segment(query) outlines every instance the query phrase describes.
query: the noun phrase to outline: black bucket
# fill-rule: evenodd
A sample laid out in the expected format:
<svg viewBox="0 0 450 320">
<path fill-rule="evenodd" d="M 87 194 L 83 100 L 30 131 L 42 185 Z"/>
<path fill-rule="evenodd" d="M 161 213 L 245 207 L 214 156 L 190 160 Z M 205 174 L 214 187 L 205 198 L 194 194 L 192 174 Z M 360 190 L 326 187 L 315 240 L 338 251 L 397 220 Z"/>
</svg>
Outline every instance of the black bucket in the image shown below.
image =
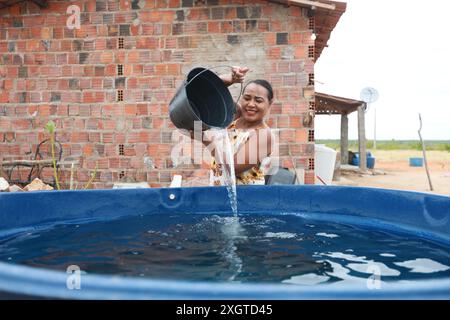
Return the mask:
<svg viewBox="0 0 450 320">
<path fill-rule="evenodd" d="M 194 130 L 194 121 L 202 121 L 202 130 L 207 130 L 211 128 L 225 128 L 229 126 L 233 120 L 236 111 L 236 107 L 232 97 L 228 89 L 220 78 L 213 72 L 208 69 L 202 68 L 195 68 L 189 72 L 187 79 L 181 86 L 172 100 L 169 105 L 170 119 L 178 129 Z"/>
</svg>

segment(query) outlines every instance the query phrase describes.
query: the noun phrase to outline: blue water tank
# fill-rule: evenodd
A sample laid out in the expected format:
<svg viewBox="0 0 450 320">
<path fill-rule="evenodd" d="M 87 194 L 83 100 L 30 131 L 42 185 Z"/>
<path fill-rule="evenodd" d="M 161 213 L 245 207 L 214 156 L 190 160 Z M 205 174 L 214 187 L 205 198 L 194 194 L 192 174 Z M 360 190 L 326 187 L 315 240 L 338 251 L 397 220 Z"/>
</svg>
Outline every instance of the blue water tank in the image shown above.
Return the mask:
<svg viewBox="0 0 450 320">
<path fill-rule="evenodd" d="M 69 280 L 76 280 L 77 274 L 69 274 L 63 270 L 51 270 L 41 266 L 29 266 L 7 261 L 0 261 L 0 298 L 32 298 L 118 300 L 203 300 L 208 299 L 227 300 L 290 300 L 343 299 L 347 300 L 364 299 L 433 299 L 450 299 L 450 278 L 448 274 L 430 274 L 427 280 L 383 282 L 380 290 L 369 290 L 366 282 L 341 281 L 335 285 L 318 284 L 307 287 L 283 283 L 250 282 L 188 281 L 183 276 L 183 270 L 174 278 L 150 278 L 99 274 L 103 270 L 94 270 L 80 276 L 81 290 L 69 290 Z M 342 223 L 359 228 L 367 228 L 368 234 L 376 231 L 409 235 L 414 239 L 442 243 L 443 250 L 450 245 L 450 197 L 425 193 L 360 187 L 299 185 L 293 186 L 272 185 L 268 186 L 237 186 L 239 214 L 250 218 L 266 213 L 277 215 L 295 214 L 300 212 L 305 221 L 323 221 L 338 226 Z M 44 231 L 57 226 L 86 223 L 99 224 L 118 219 L 142 215 L 163 214 L 211 214 L 228 217 L 232 214 L 226 187 L 195 187 L 189 188 L 162 188 L 99 190 L 73 190 L 30 192 L 0 192 L 0 242 L 29 232 Z M 447 254 L 444 250 L 442 261 L 448 261 Z M 300 233 L 303 229 L 291 229 Z M 37 245 L 41 238 L 35 238 Z"/>
</svg>

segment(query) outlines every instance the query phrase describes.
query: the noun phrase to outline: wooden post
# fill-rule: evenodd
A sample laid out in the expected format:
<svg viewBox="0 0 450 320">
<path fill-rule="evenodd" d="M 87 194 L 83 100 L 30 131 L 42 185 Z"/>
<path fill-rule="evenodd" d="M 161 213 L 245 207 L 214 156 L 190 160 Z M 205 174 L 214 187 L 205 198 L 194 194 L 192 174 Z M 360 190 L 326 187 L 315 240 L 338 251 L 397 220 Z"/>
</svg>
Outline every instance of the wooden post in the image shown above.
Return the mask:
<svg viewBox="0 0 450 320">
<path fill-rule="evenodd" d="M 340 148 L 341 156 L 341 164 L 348 164 L 348 118 L 347 114 L 342 114 L 341 117 L 341 144 Z"/>
<path fill-rule="evenodd" d="M 366 171 L 367 169 L 366 143 L 365 130 L 365 109 L 366 105 L 365 103 L 359 107 L 358 108 L 358 132 L 359 150 L 360 162 L 359 167 L 361 171 Z"/>
</svg>

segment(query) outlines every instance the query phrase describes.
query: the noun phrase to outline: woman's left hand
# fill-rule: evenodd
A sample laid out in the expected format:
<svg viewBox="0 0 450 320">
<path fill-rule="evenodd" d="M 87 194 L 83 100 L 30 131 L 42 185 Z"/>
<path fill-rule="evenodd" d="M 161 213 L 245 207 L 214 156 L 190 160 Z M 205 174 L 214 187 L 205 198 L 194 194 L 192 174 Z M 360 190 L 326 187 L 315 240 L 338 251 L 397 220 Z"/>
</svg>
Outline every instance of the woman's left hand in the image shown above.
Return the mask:
<svg viewBox="0 0 450 320">
<path fill-rule="evenodd" d="M 249 70 L 249 68 L 245 67 L 234 66 L 233 68 L 232 66 L 232 74 L 231 72 L 232 83 L 243 83 L 246 74 Z"/>
<path fill-rule="evenodd" d="M 246 73 L 249 71 L 249 68 L 245 67 L 234 66 L 233 68 L 232 66 L 232 70 L 231 74 L 225 74 L 220 76 L 221 79 L 227 87 L 235 83 L 243 83 L 245 78 Z"/>
</svg>

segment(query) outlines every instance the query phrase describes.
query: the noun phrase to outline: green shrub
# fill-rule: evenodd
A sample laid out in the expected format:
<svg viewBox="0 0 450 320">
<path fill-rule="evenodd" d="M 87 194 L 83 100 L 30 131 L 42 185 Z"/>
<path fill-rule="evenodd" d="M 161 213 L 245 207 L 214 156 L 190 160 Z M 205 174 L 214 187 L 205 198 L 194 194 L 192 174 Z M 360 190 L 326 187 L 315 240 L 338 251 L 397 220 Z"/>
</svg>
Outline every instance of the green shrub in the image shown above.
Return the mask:
<svg viewBox="0 0 450 320">
<path fill-rule="evenodd" d="M 377 149 L 382 150 L 422 150 L 422 143 L 418 140 L 396 140 L 383 140 L 377 141 Z M 424 143 L 427 151 L 445 151 L 450 152 L 450 141 L 444 140 L 432 140 L 426 141 L 425 139 Z M 338 151 L 340 150 L 340 140 L 329 139 L 325 140 L 316 140 L 316 144 L 325 144 L 326 146 Z M 358 151 L 358 140 L 349 140 L 349 150 Z M 366 149 L 373 149 L 373 140 L 367 140 L 366 145 Z"/>
</svg>

